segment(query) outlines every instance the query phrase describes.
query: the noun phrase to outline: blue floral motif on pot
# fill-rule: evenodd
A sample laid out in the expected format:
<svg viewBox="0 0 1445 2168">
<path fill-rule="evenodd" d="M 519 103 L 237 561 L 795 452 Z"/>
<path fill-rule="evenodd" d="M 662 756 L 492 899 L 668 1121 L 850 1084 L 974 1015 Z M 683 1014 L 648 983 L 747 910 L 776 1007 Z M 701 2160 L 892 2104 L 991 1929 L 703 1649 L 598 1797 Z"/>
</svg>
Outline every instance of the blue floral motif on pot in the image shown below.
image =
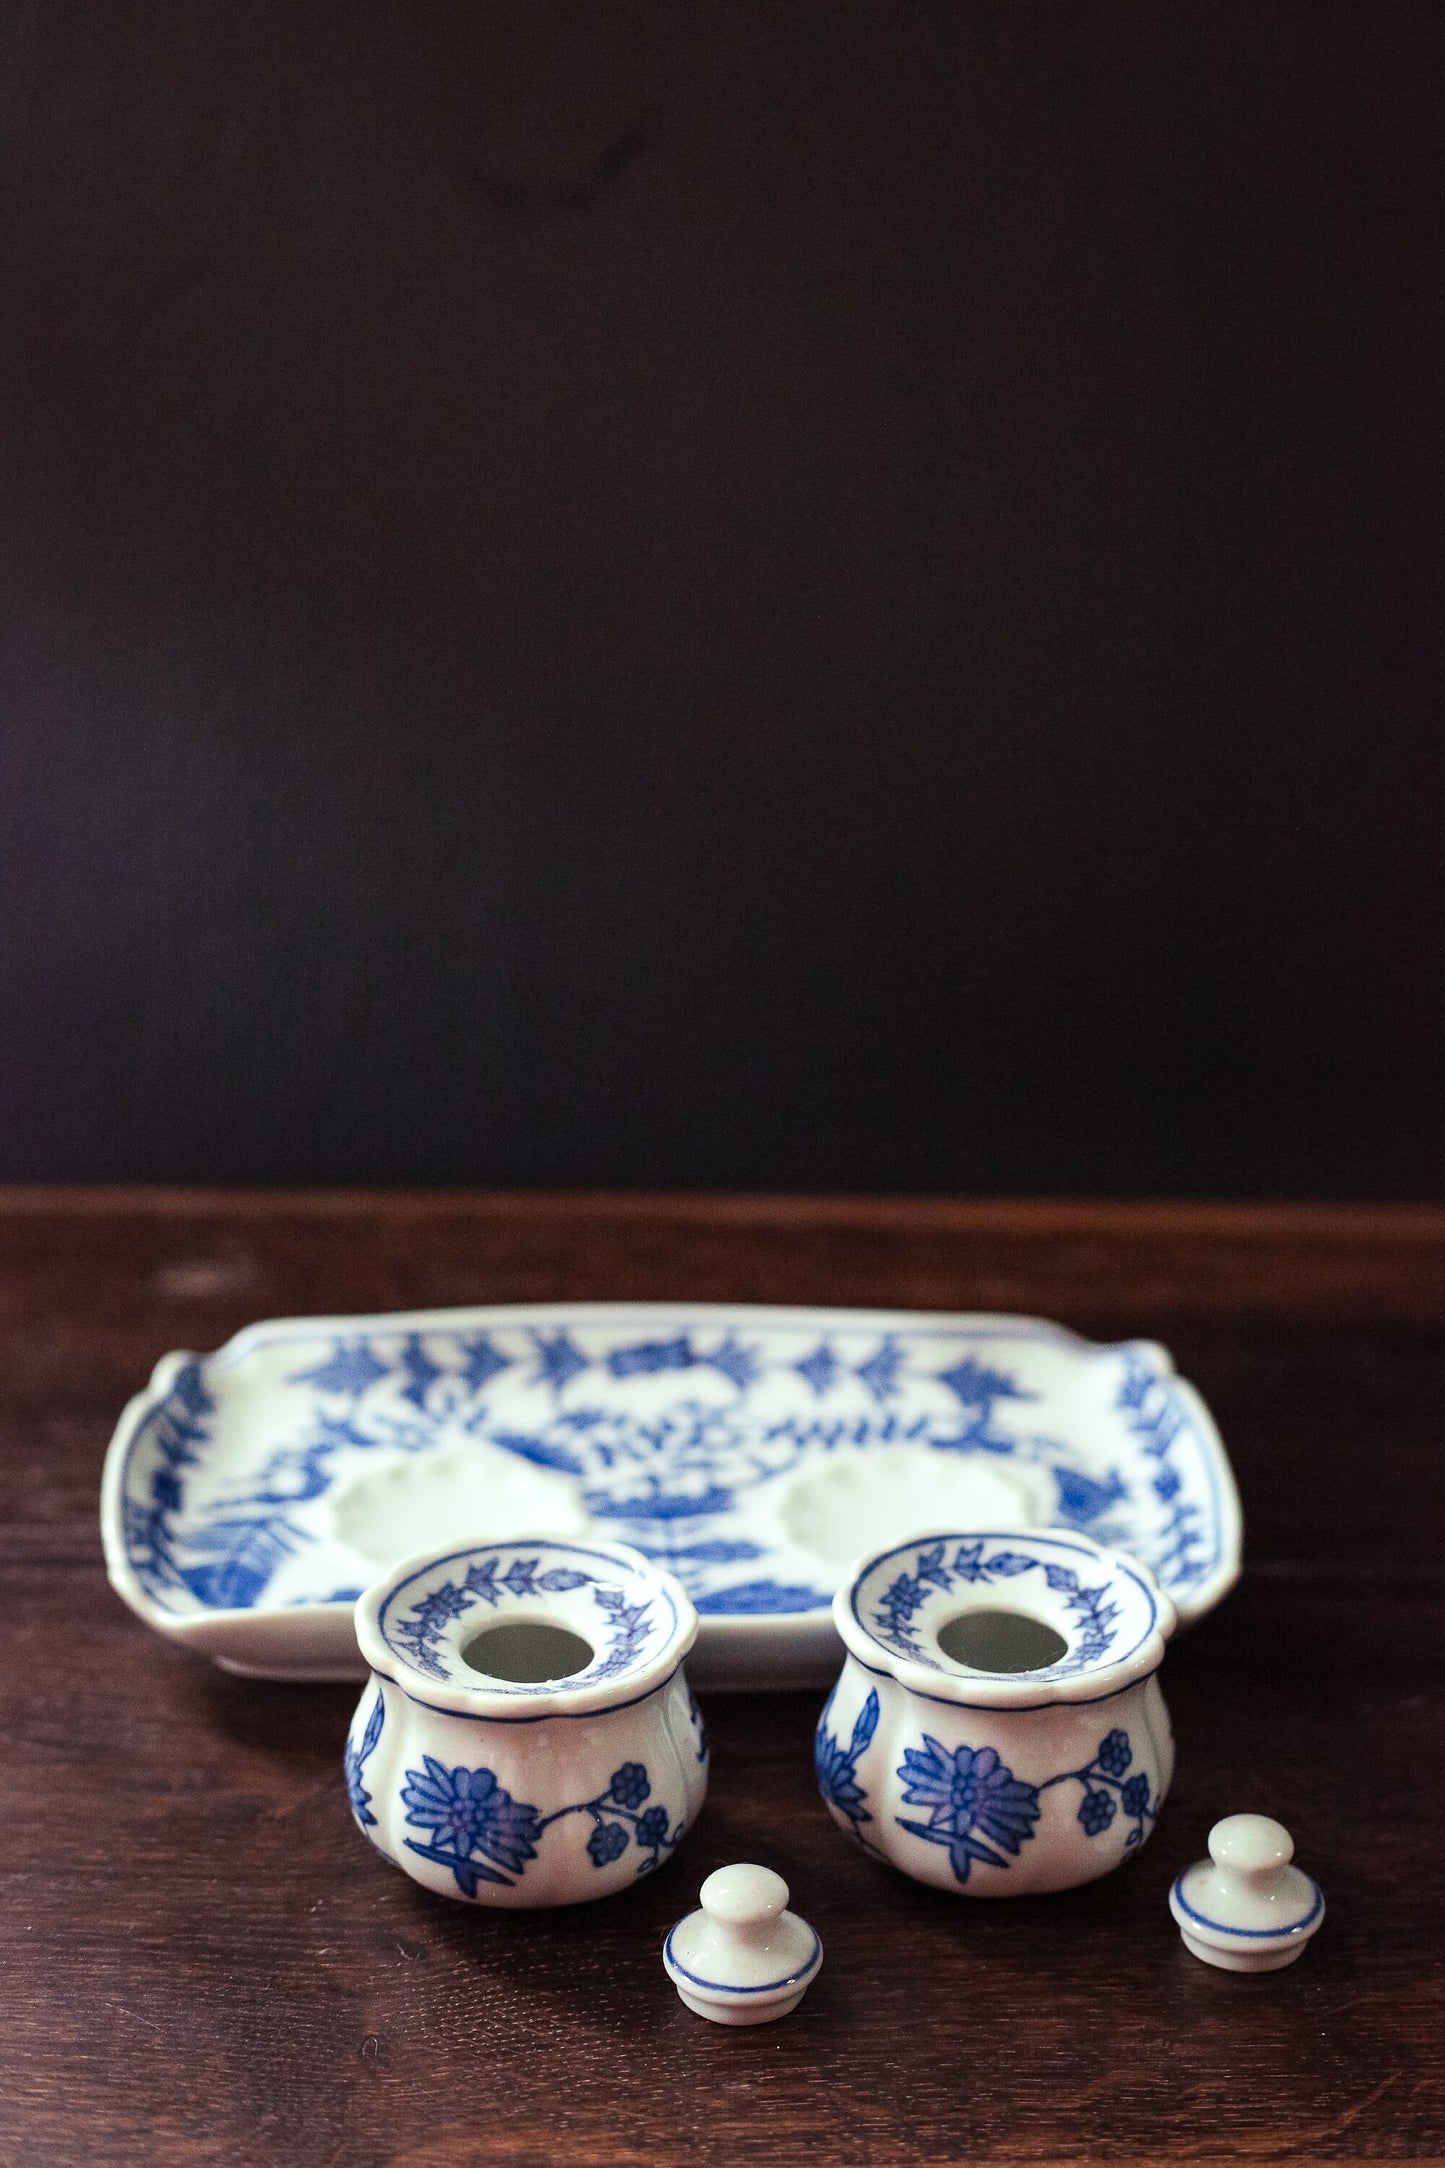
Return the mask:
<svg viewBox="0 0 1445 2168">
<path fill-rule="evenodd" d="M 1140 1821 L 1150 1813 L 1149 1794 L 1149 1781 L 1146 1775 L 1137 1774 L 1122 1785 L 1120 1797 L 1121 1805 L 1126 1815 Z"/>
<path fill-rule="evenodd" d="M 633 1842 L 646 1855 L 635 1868 L 639 1875 L 649 1872 L 682 1839 L 684 1824 L 673 1827 L 667 1806 L 656 1804 L 639 1814 L 636 1810 L 653 1790 L 646 1765 L 629 1761 L 615 1771 L 606 1790 L 593 1798 L 565 1805 L 544 1816 L 536 1807 L 513 1800 L 489 1768 L 447 1768 L 426 1756 L 424 1771 L 409 1770 L 401 1797 L 410 1824 L 433 1831 L 427 1844 L 406 1839 L 407 1847 L 423 1859 L 448 1866 L 465 1895 L 476 1896 L 483 1881 L 513 1886 L 509 1877 L 521 1877 L 546 1830 L 576 1814 L 590 1816 L 593 1824 L 585 1846 L 593 1868 L 604 1869 L 619 1860 Z"/>
<path fill-rule="evenodd" d="M 1086 1791 L 1078 1810 L 1078 1819 L 1087 1834 L 1092 1837 L 1102 1834 L 1112 1823 L 1116 1812 L 1116 1803 L 1108 1792 L 1101 1790 Z"/>
<path fill-rule="evenodd" d="M 424 1848 L 408 1838 L 408 1848 L 445 1861 L 453 1870 L 460 1886 L 472 1895 L 479 1880 L 500 1881 L 507 1879 L 473 1856 L 478 1853 L 516 1876 L 534 1856 L 543 1825 L 535 1806 L 514 1800 L 487 1768 L 446 1770 L 433 1756 L 424 1757 L 424 1773 L 410 1769 L 401 1796 L 410 1824 L 434 1830 L 432 1842 Z"/>
<path fill-rule="evenodd" d="M 855 1833 L 861 1837 L 860 1825 L 873 1819 L 864 1804 L 865 1795 L 857 1779 L 857 1762 L 874 1736 L 879 1716 L 879 1699 L 876 1689 L 871 1689 L 863 1703 L 846 1750 L 827 1727 L 837 1690 L 825 1707 L 815 1735 L 815 1768 L 820 1791 L 826 1803 L 848 1819 Z"/>
<path fill-rule="evenodd" d="M 379 1689 L 365 1728 L 359 1741 L 347 1744 L 344 1757 L 344 1772 L 349 1801 L 355 1818 L 364 1831 L 376 1826 L 376 1817 L 371 1811 L 371 1795 L 363 1780 L 364 1765 L 376 1748 L 383 1728 L 385 1712 L 383 1699 Z"/>
<path fill-rule="evenodd" d="M 629 1838 L 627 1829 L 618 1823 L 601 1822 L 593 1830 L 588 1840 L 587 1848 L 595 1866 L 604 1867 L 619 1857 L 627 1849 Z"/>
<path fill-rule="evenodd" d="M 928 1842 L 946 1846 L 956 1879 L 966 1884 L 973 1861 L 1004 1868 L 1009 1862 L 999 1856 L 999 1849 L 1015 1855 L 1032 1835 L 1039 1813 L 1037 1788 L 1016 1779 L 991 1746 L 977 1751 L 963 1744 L 952 1751 L 925 1733 L 922 1750 L 906 1749 L 900 1775 L 904 1780 L 904 1802 L 932 1809 L 927 1824 L 900 1818 L 901 1826 Z"/>
<path fill-rule="evenodd" d="M 638 1817 L 635 1833 L 638 1846 L 656 1851 L 669 1842 L 669 1817 L 665 1807 L 653 1806 Z"/>
<path fill-rule="evenodd" d="M 629 1762 L 620 1767 L 611 1778 L 610 1795 L 619 1805 L 629 1808 L 638 1808 L 648 1796 L 651 1789 L 646 1768 L 639 1763 Z"/>
<path fill-rule="evenodd" d="M 1112 1777 L 1120 1777 L 1129 1766 L 1132 1756 L 1129 1739 L 1126 1732 L 1117 1728 L 1110 1731 L 1101 1743 L 1096 1757 L 1102 1770 Z"/>
</svg>

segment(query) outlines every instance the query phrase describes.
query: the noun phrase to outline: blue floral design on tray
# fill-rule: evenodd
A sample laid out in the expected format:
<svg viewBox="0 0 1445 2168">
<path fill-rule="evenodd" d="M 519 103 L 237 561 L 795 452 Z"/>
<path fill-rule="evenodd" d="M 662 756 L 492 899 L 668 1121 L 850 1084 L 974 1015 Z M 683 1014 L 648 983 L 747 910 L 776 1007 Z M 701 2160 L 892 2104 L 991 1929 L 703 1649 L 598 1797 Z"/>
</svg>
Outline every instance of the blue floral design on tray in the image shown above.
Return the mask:
<svg viewBox="0 0 1445 2168">
<path fill-rule="evenodd" d="M 370 1453 L 419 1454 L 466 1438 L 574 1480 L 591 1520 L 677 1572 L 705 1617 L 794 1614 L 826 1608 L 833 1590 L 747 1519 L 754 1496 L 799 1470 L 856 1454 L 912 1448 L 1026 1464 L 1053 1493 L 1055 1525 L 1080 1527 L 1143 1558 L 1178 1598 L 1219 1566 L 1223 1540 L 1213 1450 L 1178 1382 L 1149 1348 L 1079 1349 L 1078 1362 L 1107 1362 L 1116 1449 L 1072 1446 L 1066 1406 L 1030 1383 L 1014 1346 L 1075 1346 L 1050 1328 L 1014 1324 L 952 1329 L 943 1321 L 901 1327 L 689 1318 L 642 1325 L 602 1313 L 564 1323 L 346 1327 L 324 1335 L 284 1325 L 250 1334 L 251 1352 L 296 1344 L 265 1453 L 230 1472 L 230 1439 L 211 1380 L 213 1368 L 250 1361 L 250 1354 L 180 1362 L 127 1438 L 121 1521 L 126 1558 L 142 1587 L 169 1609 L 177 1596 L 213 1610 L 350 1601 L 319 1502 Z"/>
<path fill-rule="evenodd" d="M 907 1746 L 898 1773 L 904 1784 L 904 1803 L 929 1809 L 927 1822 L 898 1816 L 898 1825 L 924 1842 L 946 1847 L 956 1881 L 966 1885 L 975 1861 L 1005 1870 L 1037 1832 L 1041 1795 L 1059 1785 L 1078 1784 L 1083 1792 L 1076 1816 L 1088 1838 L 1104 1835 L 1120 1810 L 1133 1823 L 1124 1843 L 1126 1853 L 1141 1844 L 1159 1809 L 1146 1774 L 1126 1775 L 1134 1758 L 1128 1733 L 1117 1726 L 1105 1735 L 1090 1763 L 1034 1784 L 1016 1778 L 993 1747 L 948 1746 L 924 1732 L 919 1746 Z M 836 1687 L 817 1729 L 816 1760 L 819 1788 L 825 1803 L 847 1819 L 849 1830 L 866 1849 L 882 1856 L 860 1827 L 873 1819 L 855 1766 L 873 1737 L 879 1714 L 877 1690 L 870 1688 L 846 1752 L 827 1727 Z"/>
<path fill-rule="evenodd" d="M 1167 1589 L 1185 1588 L 1208 1570 L 1217 1554 L 1217 1533 L 1212 1552 L 1202 1503 L 1186 1494 L 1184 1475 L 1172 1455 L 1186 1433 L 1189 1417 L 1175 1380 L 1160 1375 L 1132 1349 L 1126 1349 L 1115 1406 L 1155 1467 L 1151 1487 L 1165 1515 L 1162 1531 L 1146 1561 Z"/>
<path fill-rule="evenodd" d="M 984 1538 L 960 1546 L 950 1560 L 944 1540 L 917 1552 L 912 1571 L 902 1569 L 874 1608 L 872 1624 L 878 1640 L 921 1666 L 939 1671 L 943 1668 L 925 1648 L 913 1620 L 934 1593 L 951 1591 L 957 1583 L 968 1585 L 1011 1579 L 1035 1569 L 1042 1571 L 1048 1589 L 1065 1597 L 1065 1607 L 1079 1620 L 1079 1629 L 1064 1659 L 1029 1675 L 1037 1679 L 1057 1679 L 1086 1668 L 1109 1654 L 1120 1607 L 1109 1599 L 1108 1585 L 1086 1587 L 1075 1569 L 1050 1558 L 1003 1547 L 985 1556 Z"/>
<path fill-rule="evenodd" d="M 449 1769 L 427 1754 L 422 1770 L 408 1770 L 401 1798 L 409 1825 L 433 1832 L 425 1844 L 406 1838 L 407 1847 L 420 1857 L 449 1868 L 464 1896 L 475 1898 L 481 1881 L 512 1887 L 525 1872 L 546 1829 L 574 1814 L 591 1815 L 593 1826 L 585 1846 L 595 1869 L 612 1865 L 634 1844 L 643 1855 L 635 1871 L 640 1876 L 652 1871 L 684 1835 L 684 1821 L 674 1824 L 665 1805 L 645 1805 L 653 1791 L 646 1765 L 628 1761 L 614 1771 L 603 1793 L 543 1816 L 535 1806 L 513 1799 L 488 1767 Z"/>
<path fill-rule="evenodd" d="M 216 1510 L 198 1522 L 184 1519 L 186 1471 L 203 1467 L 217 1405 L 205 1383 L 200 1362 L 193 1358 L 179 1368 L 165 1400 L 150 1415 L 146 1433 L 154 1454 L 148 1497 L 141 1500 L 127 1491 L 123 1513 L 128 1555 L 145 1585 L 155 1594 L 167 1588 L 183 1588 L 209 1608 L 251 1608 L 262 1597 L 281 1561 L 313 1538 L 290 1517 L 288 1507 L 301 1497 L 317 1495 L 325 1486 L 314 1466 L 286 1493 L 274 1482 L 265 1483 L 233 1505 Z"/>
</svg>

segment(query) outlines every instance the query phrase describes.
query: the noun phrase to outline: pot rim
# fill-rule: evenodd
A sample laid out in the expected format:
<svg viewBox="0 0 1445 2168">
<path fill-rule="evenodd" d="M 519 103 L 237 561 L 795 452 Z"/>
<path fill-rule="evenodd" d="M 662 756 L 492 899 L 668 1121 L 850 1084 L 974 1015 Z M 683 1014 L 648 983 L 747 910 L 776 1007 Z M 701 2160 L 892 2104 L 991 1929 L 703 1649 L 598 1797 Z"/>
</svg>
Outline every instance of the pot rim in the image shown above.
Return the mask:
<svg viewBox="0 0 1445 2168">
<path fill-rule="evenodd" d="M 862 1554 L 850 1568 L 833 1601 L 833 1619 L 848 1651 L 866 1668 L 934 1701 L 982 1709 L 1023 1710 L 1106 1699 L 1157 1671 L 1177 1622 L 1176 1608 L 1151 1571 L 1126 1553 L 1108 1549 L 1082 1533 L 1027 1528 L 944 1530 L 933 1528 Z M 968 1666 L 938 1647 L 936 1629 L 965 1610 L 1010 1607 L 1011 1591 L 1034 1566 L 1041 1570 L 1042 1585 L 1031 1588 L 1028 1612 L 1063 1632 L 1070 1649 L 1058 1662 L 1032 1671 L 993 1672 Z M 935 1599 L 962 1591 L 983 1591 L 995 1600 L 951 1604 L 944 1610 Z M 865 1616 L 864 1587 L 897 1561 L 897 1576 L 871 1591 L 872 1620 Z M 935 1610 L 932 1632 L 911 1622 L 925 1607 Z M 1105 1576 L 1083 1585 L 1083 1568 Z"/>
<path fill-rule="evenodd" d="M 642 1702 L 674 1676 L 697 1636 L 699 1617 L 680 1581 L 628 1545 L 540 1535 L 524 1536 L 423 1550 L 397 1563 L 361 1596 L 355 1610 L 357 1644 L 372 1671 L 422 1706 L 471 1718 L 518 1722 L 591 1715 Z M 479 1606 L 497 1601 L 484 1589 L 496 1586 L 522 1603 L 590 1589 L 601 1608 L 589 1627 L 612 1635 L 612 1646 L 597 1645 L 591 1663 L 570 1678 L 537 1682 L 505 1682 L 471 1670 L 460 1660 L 460 1645 L 489 1614 Z M 542 1554 L 558 1554 L 563 1572 L 577 1577 L 564 1591 L 536 1584 Z M 425 1597 L 446 1591 L 423 1627 L 416 1622 Z M 643 1602 L 664 1607 L 660 1622 L 635 1616 Z M 618 1569 L 609 1581 L 587 1570 L 587 1560 Z M 531 1568 L 513 1588 L 503 1578 L 520 1563 Z M 484 1587 L 468 1589 L 468 1576 L 480 1574 Z M 414 1588 L 419 1599 L 409 1607 L 401 1600 Z M 629 1616 L 621 1617 L 612 1596 L 619 1597 Z"/>
</svg>

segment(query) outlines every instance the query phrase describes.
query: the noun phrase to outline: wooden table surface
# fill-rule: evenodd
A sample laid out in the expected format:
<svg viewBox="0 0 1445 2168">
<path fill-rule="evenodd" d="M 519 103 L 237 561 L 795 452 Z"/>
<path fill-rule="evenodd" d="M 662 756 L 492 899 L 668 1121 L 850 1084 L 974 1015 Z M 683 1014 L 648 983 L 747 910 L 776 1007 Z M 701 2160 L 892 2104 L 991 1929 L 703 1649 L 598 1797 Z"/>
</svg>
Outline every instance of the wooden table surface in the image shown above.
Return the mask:
<svg viewBox="0 0 1445 2168">
<path fill-rule="evenodd" d="M 4 1635 L 0 1964 L 0 2162 L 6 2168 L 207 2162 L 231 2168 L 462 2168 L 462 2164 L 891 2163 L 1416 2159 L 1445 2156 L 1442 1876 L 1445 1211 L 728 1199 L 0 1192 L 0 1631 Z M 95 1525 L 101 1457 L 119 1409 L 168 1347 L 209 1348 L 258 1315 L 611 1296 L 1037 1311 L 1101 1337 L 1162 1337 L 1214 1408 L 1238 1474 L 1246 1518 L 1246 1576 L 1224 1606 L 1174 1644 L 1164 1676 L 1180 1747 L 1175 1791 L 1143 1856 L 1096 1886 L 1049 1898 L 979 1905 L 921 1889 L 849 1850 L 818 1805 L 810 1766 L 818 1694 L 714 1697 L 712 1796 L 678 1860 L 625 1898 L 555 1914 L 485 1914 L 429 1896 L 380 1863 L 350 1825 L 338 1768 L 353 1689 L 245 1683 L 162 1645 L 107 1589 Z M 659 1943 L 708 1870 L 737 1857 L 778 1866 L 827 1945 L 825 1972 L 796 2016 L 773 2028 L 729 2033 L 688 2016 L 662 1974 Z M 1222 1975 L 1187 1957 L 1165 1909 L 1168 1884 L 1218 1815 L 1247 1807 L 1279 1816 L 1327 1893 L 1328 1921 L 1296 1968 L 1253 1978 Z"/>
</svg>

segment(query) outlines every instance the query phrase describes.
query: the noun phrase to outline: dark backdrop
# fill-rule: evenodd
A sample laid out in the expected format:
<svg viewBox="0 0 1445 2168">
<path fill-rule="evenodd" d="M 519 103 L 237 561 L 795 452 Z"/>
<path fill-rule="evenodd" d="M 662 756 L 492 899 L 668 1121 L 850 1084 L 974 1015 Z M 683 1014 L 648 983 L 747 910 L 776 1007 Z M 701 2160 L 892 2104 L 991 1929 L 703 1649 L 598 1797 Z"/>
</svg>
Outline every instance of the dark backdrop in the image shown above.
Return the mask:
<svg viewBox="0 0 1445 2168">
<path fill-rule="evenodd" d="M 0 1176 L 1442 1194 L 1440 611 L 1442 18 L 1436 6 L 786 0 L 255 0 L 73 1 L 0 14 L 4 589 L 0 645 Z"/>
</svg>

